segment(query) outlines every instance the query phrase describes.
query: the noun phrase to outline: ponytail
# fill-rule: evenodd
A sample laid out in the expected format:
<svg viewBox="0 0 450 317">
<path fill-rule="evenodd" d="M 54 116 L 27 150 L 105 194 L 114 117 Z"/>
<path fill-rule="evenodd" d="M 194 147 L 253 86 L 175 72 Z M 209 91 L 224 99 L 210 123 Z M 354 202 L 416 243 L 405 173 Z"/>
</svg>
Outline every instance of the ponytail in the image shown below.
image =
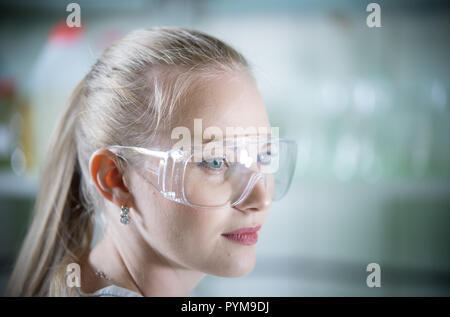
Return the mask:
<svg viewBox="0 0 450 317">
<path fill-rule="evenodd" d="M 81 178 L 75 134 L 78 114 L 82 100 L 84 80 L 77 85 L 72 95 L 66 110 L 52 135 L 40 180 L 39 192 L 34 208 L 32 220 L 17 259 L 5 293 L 6 296 L 59 296 L 65 291 L 60 287 L 65 284 L 64 278 L 66 265 L 72 262 L 77 262 L 89 249 L 93 233 L 92 213 L 87 208 L 83 201 L 81 191 Z"/>
</svg>

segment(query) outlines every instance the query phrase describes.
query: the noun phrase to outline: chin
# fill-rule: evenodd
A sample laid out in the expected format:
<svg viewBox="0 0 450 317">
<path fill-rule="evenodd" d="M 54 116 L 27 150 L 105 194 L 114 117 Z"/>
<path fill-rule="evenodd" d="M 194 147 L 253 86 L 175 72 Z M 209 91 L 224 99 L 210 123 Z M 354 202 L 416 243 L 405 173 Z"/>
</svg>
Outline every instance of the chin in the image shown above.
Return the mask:
<svg viewBox="0 0 450 317">
<path fill-rule="evenodd" d="M 227 263 L 229 264 L 225 267 L 220 268 L 220 270 L 215 270 L 217 271 L 212 274 L 221 277 L 240 277 L 248 274 L 252 272 L 255 266 L 255 260 L 253 256 L 253 259 L 246 258 L 241 260 L 240 261 L 235 259 L 233 262 Z"/>
</svg>

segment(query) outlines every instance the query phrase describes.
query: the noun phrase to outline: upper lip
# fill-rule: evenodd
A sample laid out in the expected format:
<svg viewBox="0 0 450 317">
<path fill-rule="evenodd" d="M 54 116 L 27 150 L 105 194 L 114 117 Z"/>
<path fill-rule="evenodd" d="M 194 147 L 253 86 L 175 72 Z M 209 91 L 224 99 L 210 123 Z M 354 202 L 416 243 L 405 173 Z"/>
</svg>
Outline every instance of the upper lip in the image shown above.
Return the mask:
<svg viewBox="0 0 450 317">
<path fill-rule="evenodd" d="M 241 228 L 231 232 L 223 233 L 223 235 L 241 234 L 252 233 L 254 233 L 258 231 L 261 227 L 261 225 L 256 225 L 258 226 L 250 227 Z"/>
</svg>

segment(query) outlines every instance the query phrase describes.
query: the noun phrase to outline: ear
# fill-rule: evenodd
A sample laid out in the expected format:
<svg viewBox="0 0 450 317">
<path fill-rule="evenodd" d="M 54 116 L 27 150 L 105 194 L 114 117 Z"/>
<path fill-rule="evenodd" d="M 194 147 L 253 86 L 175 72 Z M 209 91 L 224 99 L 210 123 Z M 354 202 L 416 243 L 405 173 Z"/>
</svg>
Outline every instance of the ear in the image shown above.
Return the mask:
<svg viewBox="0 0 450 317">
<path fill-rule="evenodd" d="M 93 181 L 99 191 L 102 195 L 104 197 L 112 202 L 120 208 L 123 204 L 129 207 L 133 207 L 133 197 L 129 191 L 124 181 L 123 175 L 116 165 L 114 158 L 116 160 L 115 154 L 108 150 L 104 149 L 99 149 L 93 153 L 90 159 L 89 166 L 90 174 Z"/>
</svg>

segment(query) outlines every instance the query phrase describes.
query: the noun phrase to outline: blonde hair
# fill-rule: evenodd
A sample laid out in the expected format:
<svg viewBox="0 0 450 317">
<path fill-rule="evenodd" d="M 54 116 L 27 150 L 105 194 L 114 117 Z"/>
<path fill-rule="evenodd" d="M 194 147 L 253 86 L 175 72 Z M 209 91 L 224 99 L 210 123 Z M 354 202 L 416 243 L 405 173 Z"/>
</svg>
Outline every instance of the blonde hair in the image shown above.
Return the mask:
<svg viewBox="0 0 450 317">
<path fill-rule="evenodd" d="M 78 261 L 90 251 L 94 228 L 94 213 L 101 212 L 104 207 L 103 198 L 90 181 L 88 162 L 92 153 L 97 149 L 116 144 L 143 146 L 153 142 L 167 128 L 174 112 L 183 101 L 198 79 L 222 72 L 237 70 L 249 71 L 247 63 L 243 56 L 228 45 L 213 37 L 197 31 L 183 28 L 167 27 L 133 31 L 107 48 L 73 92 L 68 104 L 53 133 L 41 176 L 41 181 L 31 223 L 15 264 L 5 295 L 10 296 L 60 296 L 65 294 L 65 270 L 67 264 Z"/>
</svg>

